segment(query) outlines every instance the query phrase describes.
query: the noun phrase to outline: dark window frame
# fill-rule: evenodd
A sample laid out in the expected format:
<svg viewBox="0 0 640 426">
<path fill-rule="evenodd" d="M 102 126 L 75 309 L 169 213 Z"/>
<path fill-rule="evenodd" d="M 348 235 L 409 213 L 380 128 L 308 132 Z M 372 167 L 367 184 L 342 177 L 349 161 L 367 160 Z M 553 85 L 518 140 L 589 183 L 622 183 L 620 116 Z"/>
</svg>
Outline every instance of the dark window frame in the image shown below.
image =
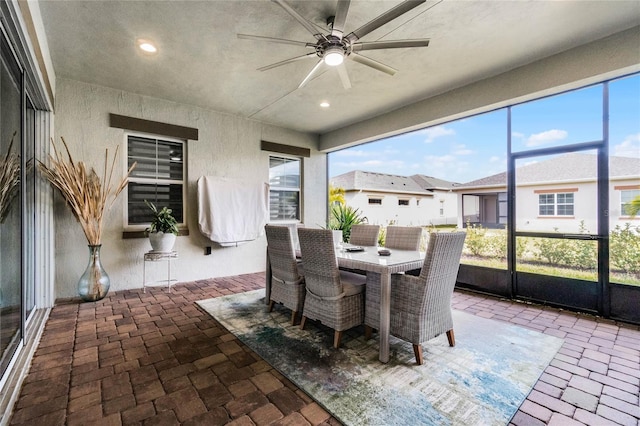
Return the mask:
<svg viewBox="0 0 640 426">
<path fill-rule="evenodd" d="M 159 209 L 165 205 L 172 207 L 182 234 L 188 234 L 187 227 L 187 189 L 188 185 L 187 176 L 187 141 L 183 139 L 133 132 L 126 132 L 125 138 L 127 157 L 127 169 L 133 161 L 153 158 L 149 155 L 140 157 L 131 154 L 132 144 L 137 143 L 139 147 L 146 142 L 154 145 L 155 170 L 140 171 L 143 163 L 140 162 L 129 178 L 129 183 L 125 195 L 124 220 L 125 232 L 136 234 L 124 236 L 142 236 L 137 234 L 147 229 L 151 221 L 144 221 L 136 220 L 132 222 L 132 193 L 137 188 L 150 185 L 165 189 L 164 193 L 168 195 L 171 201 L 167 203 L 158 203 L 157 198 L 149 197 L 148 201 L 153 202 Z M 175 158 L 160 159 L 158 146 L 162 146 L 166 149 L 171 146 L 176 146 L 181 148 Z M 138 205 L 137 208 L 146 213 L 147 206 Z M 172 196 L 179 190 L 180 196 Z M 162 177 L 161 167 L 166 175 Z M 181 165 L 179 170 L 174 166 Z M 169 156 L 174 151 L 169 150 Z M 153 165 L 147 162 L 146 166 Z M 171 175 L 177 173 L 178 177 Z"/>
</svg>

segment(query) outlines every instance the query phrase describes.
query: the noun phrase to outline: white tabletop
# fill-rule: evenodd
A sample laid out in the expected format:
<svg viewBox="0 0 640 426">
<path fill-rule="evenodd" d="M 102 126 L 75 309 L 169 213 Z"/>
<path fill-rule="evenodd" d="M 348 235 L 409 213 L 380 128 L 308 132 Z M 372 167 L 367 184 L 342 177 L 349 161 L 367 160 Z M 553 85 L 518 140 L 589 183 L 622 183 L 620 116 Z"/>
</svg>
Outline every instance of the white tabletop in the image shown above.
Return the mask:
<svg viewBox="0 0 640 426">
<path fill-rule="evenodd" d="M 336 248 L 336 255 L 340 266 L 343 267 L 381 273 L 394 273 L 421 268 L 426 254 L 419 251 L 388 249 L 392 253 L 388 256 L 378 255 L 378 251 L 384 247 L 363 247 L 365 251 L 347 251 L 351 246 L 346 243 L 342 249 Z"/>
</svg>

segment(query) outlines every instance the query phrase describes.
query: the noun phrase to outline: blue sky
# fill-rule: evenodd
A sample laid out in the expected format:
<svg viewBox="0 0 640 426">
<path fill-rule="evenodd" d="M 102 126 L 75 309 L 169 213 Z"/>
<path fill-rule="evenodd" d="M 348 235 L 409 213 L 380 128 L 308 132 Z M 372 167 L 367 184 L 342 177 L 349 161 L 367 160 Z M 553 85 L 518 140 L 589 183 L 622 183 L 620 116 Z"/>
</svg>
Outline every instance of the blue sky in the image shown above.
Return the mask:
<svg viewBox="0 0 640 426">
<path fill-rule="evenodd" d="M 507 117 L 506 109 L 492 112 L 471 117 L 335 152 L 329 155 L 329 176 L 332 177 L 353 170 L 360 170 L 401 175 L 422 174 L 461 183 L 506 171 Z M 602 120 L 603 112 L 602 97 L 603 85 L 597 85 L 512 107 L 512 137 L 513 151 L 517 152 L 547 147 L 602 140 Z M 640 74 L 610 82 L 610 155 L 640 157 Z"/>
</svg>

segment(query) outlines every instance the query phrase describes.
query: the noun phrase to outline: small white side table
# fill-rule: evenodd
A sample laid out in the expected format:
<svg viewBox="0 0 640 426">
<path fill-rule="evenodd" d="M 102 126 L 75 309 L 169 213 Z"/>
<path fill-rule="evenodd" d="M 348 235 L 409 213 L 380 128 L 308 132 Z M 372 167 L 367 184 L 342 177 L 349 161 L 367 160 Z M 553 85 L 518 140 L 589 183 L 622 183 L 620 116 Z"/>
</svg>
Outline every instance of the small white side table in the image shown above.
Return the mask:
<svg viewBox="0 0 640 426">
<path fill-rule="evenodd" d="M 155 283 L 165 283 L 170 291 L 172 283 L 177 281 L 177 279 L 171 279 L 171 265 L 174 260 L 178 258 L 178 255 L 176 251 L 166 252 L 162 252 L 150 251 L 144 254 L 143 271 L 143 292 L 147 293 L 146 292 L 146 286 L 151 285 Z M 167 279 L 165 280 L 156 281 L 151 283 L 147 283 L 146 278 L 146 266 L 147 262 L 158 262 L 161 261 L 167 261 Z"/>
</svg>

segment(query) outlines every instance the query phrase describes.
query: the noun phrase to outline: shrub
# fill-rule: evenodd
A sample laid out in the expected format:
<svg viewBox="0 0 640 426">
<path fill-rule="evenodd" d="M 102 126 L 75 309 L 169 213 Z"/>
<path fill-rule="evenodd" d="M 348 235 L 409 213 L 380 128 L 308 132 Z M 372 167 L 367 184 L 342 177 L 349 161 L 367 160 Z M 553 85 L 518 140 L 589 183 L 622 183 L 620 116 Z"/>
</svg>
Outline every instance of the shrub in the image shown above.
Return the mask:
<svg viewBox="0 0 640 426">
<path fill-rule="evenodd" d="M 597 241 L 572 240 L 572 248 L 573 260 L 572 266 L 583 270 L 596 269 L 597 261 Z M 579 232 L 581 234 L 587 234 L 590 232 L 585 228 L 584 221 L 580 221 Z"/>
<path fill-rule="evenodd" d="M 548 263 L 552 265 L 565 266 L 583 270 L 595 269 L 597 262 L 597 243 L 593 241 L 561 239 L 544 238 L 540 238 L 533 243 L 537 250 L 533 256 L 538 260 Z M 589 233 L 584 224 L 584 221 L 580 221 L 579 234 L 587 234 Z M 558 232 L 557 227 L 554 231 Z"/>
<path fill-rule="evenodd" d="M 537 260 L 554 265 L 569 265 L 572 263 L 571 258 L 571 241 L 564 239 L 540 238 L 534 240 L 533 245 L 538 250 L 534 252 L 534 256 Z M 557 228 L 553 229 L 558 232 Z"/>
<path fill-rule="evenodd" d="M 468 221 L 466 231 L 467 235 L 465 241 L 465 249 L 469 252 L 474 256 L 482 256 L 486 254 L 487 240 L 485 239 L 486 229 L 479 225 L 471 225 Z"/>
<path fill-rule="evenodd" d="M 640 273 L 640 227 L 637 226 L 633 227 L 627 222 L 622 228 L 619 224 L 611 231 L 610 240 L 610 262 L 616 268 L 627 273 Z"/>
<path fill-rule="evenodd" d="M 493 258 L 502 259 L 506 259 L 507 255 L 507 235 L 506 231 L 497 230 L 492 233 L 485 236 L 486 240 L 487 251 L 486 255 L 487 255 Z"/>
</svg>

